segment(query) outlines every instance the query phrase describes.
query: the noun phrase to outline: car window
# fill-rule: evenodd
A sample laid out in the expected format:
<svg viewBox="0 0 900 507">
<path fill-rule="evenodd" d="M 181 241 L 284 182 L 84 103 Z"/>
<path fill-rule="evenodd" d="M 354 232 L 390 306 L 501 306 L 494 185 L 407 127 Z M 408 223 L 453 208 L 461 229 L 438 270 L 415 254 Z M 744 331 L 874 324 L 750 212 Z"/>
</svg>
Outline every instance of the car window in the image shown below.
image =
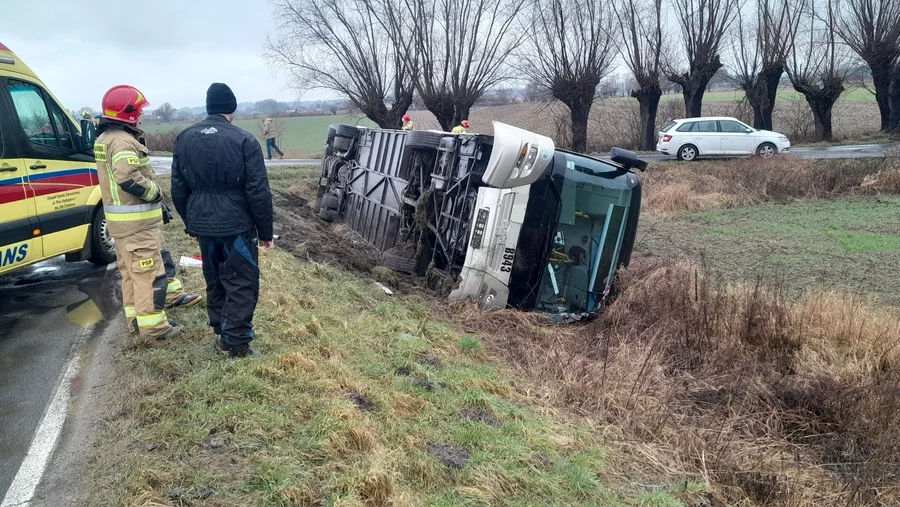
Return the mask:
<svg viewBox="0 0 900 507">
<path fill-rule="evenodd" d="M 698 122 L 688 122 L 683 124 L 676 130 L 679 132 L 692 132 L 696 131 L 696 123 Z"/>
<path fill-rule="evenodd" d="M 52 118 L 42 91 L 36 86 L 29 83 L 13 80 L 8 80 L 8 87 L 22 128 L 31 143 L 39 145 L 69 148 L 74 148 L 73 139 L 70 122 L 66 121 L 65 116 L 55 105 L 50 106 L 53 110 Z"/>
<path fill-rule="evenodd" d="M 674 122 L 671 122 L 663 128 L 660 130 L 663 132 L 667 132 L 673 128 L 677 123 L 673 121 Z"/>
<path fill-rule="evenodd" d="M 735 121 L 731 121 L 724 120 L 719 122 L 722 133 L 745 133 L 747 127 Z"/>
<path fill-rule="evenodd" d="M 701 133 L 714 133 L 718 131 L 716 121 L 712 120 L 706 121 L 700 121 L 696 122 L 697 126 L 695 131 Z"/>
</svg>

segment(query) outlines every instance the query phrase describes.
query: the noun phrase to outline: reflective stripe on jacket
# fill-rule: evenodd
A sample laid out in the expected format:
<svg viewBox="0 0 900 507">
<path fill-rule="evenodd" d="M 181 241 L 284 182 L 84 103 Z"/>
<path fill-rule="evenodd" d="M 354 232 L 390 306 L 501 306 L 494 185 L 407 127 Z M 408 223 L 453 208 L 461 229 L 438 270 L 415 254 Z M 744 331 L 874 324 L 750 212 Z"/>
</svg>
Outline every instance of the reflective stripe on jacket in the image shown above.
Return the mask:
<svg viewBox="0 0 900 507">
<path fill-rule="evenodd" d="M 127 236 L 139 231 L 157 227 L 162 223 L 162 210 L 159 187 L 152 179 L 153 172 L 147 150 L 132 134 L 115 125 L 110 125 L 96 140 L 94 150 L 103 203 L 109 234 L 115 238 Z"/>
</svg>

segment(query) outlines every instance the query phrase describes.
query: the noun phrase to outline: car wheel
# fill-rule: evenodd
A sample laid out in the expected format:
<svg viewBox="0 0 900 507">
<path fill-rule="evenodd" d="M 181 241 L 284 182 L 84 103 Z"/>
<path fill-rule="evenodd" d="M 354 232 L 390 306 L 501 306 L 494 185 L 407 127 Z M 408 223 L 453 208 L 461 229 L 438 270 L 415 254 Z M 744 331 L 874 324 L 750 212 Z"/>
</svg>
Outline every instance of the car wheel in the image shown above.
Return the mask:
<svg viewBox="0 0 900 507">
<path fill-rule="evenodd" d="M 116 260 L 115 240 L 109 233 L 105 216 L 103 209 L 99 208 L 95 213 L 92 225 L 91 232 L 92 236 L 91 241 L 91 256 L 88 260 L 97 265 L 108 265 Z"/>
<path fill-rule="evenodd" d="M 756 153 L 760 158 L 767 159 L 771 159 L 777 155 L 777 148 L 773 144 L 769 143 L 762 143 L 757 149 Z"/>
<path fill-rule="evenodd" d="M 698 149 L 694 146 L 689 144 L 683 146 L 678 150 L 677 155 L 678 160 L 689 161 L 693 161 L 697 159 L 699 154 Z"/>
</svg>

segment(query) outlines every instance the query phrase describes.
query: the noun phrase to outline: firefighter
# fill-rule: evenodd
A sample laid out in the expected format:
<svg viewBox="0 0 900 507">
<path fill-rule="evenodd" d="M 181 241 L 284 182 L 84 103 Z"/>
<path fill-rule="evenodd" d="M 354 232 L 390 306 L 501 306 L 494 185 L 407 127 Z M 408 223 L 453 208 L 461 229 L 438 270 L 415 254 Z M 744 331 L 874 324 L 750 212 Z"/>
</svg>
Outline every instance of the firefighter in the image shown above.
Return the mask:
<svg viewBox="0 0 900 507">
<path fill-rule="evenodd" d="M 403 130 L 407 130 L 409 131 L 414 130 L 414 125 L 412 121 L 410 116 L 406 113 L 402 118 L 404 123 L 402 128 Z"/>
<path fill-rule="evenodd" d="M 90 112 L 86 110 L 83 110 L 81 114 L 83 119 L 90 120 L 91 118 Z"/>
<path fill-rule="evenodd" d="M 159 188 L 152 178 L 152 170 L 147 150 L 137 140 L 143 134 L 137 127 L 142 111 L 149 103 L 141 92 L 132 86 L 118 85 L 107 91 L 102 100 L 102 116 L 94 149 L 108 232 L 115 240 L 118 267 L 122 277 L 123 305 L 129 329 L 136 327 L 142 339 L 152 346 L 164 346 L 167 339 L 182 332 L 184 328 L 167 319 L 165 311 L 170 283 L 162 253 L 163 241 L 161 226 L 163 222 L 163 203 Z M 181 295 L 168 301 L 174 306 L 185 307 L 196 305 L 202 297 L 195 294 Z"/>
<path fill-rule="evenodd" d="M 452 129 L 451 134 L 467 134 L 470 124 L 468 120 L 462 120 L 460 125 Z"/>
</svg>

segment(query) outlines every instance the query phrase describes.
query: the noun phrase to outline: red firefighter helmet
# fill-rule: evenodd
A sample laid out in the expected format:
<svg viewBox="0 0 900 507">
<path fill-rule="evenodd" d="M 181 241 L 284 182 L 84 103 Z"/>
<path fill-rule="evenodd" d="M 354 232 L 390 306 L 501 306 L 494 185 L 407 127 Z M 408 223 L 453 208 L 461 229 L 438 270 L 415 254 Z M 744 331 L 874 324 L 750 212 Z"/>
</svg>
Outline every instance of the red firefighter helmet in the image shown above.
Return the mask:
<svg viewBox="0 0 900 507">
<path fill-rule="evenodd" d="M 134 125 L 138 123 L 139 116 L 143 113 L 143 109 L 150 104 L 145 97 L 137 88 L 127 85 L 117 85 L 107 91 L 102 100 L 102 117 Z"/>
<path fill-rule="evenodd" d="M 402 116 L 403 121 L 410 121 L 411 119 L 411 117 L 407 114 L 406 114 Z"/>
<path fill-rule="evenodd" d="M 465 128 L 469 128 L 470 126 L 470 124 L 468 120 L 462 120 L 461 125 Z"/>
</svg>

